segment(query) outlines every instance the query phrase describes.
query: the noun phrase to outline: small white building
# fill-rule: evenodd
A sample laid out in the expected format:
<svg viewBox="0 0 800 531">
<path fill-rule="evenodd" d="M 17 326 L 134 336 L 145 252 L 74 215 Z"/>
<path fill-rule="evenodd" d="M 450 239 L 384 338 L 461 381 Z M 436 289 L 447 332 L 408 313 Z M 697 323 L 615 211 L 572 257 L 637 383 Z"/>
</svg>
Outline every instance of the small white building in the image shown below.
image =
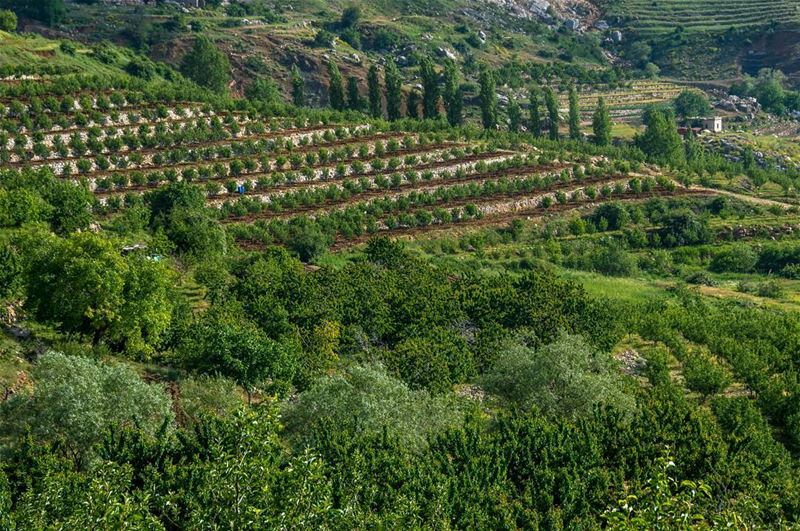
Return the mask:
<svg viewBox="0 0 800 531">
<path fill-rule="evenodd" d="M 723 131 L 723 121 L 722 117 L 718 116 L 710 117 L 702 119 L 702 126 L 704 130 L 707 130 L 715 133 L 719 133 Z"/>
</svg>

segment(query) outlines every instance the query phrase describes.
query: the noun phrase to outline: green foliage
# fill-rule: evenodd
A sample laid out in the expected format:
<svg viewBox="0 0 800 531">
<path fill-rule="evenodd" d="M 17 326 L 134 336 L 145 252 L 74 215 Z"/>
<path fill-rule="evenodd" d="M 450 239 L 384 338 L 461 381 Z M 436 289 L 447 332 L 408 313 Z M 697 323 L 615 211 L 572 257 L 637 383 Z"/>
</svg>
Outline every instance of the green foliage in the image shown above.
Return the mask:
<svg viewBox="0 0 800 531">
<path fill-rule="evenodd" d="M 479 97 L 480 101 L 482 123 L 485 130 L 494 130 L 497 126 L 498 117 L 496 85 L 493 72 L 486 65 L 482 65 L 479 77 L 480 91 Z"/>
<path fill-rule="evenodd" d="M 245 95 L 249 100 L 270 104 L 279 104 L 282 100 L 277 85 L 271 79 L 265 78 L 260 78 L 253 81 L 245 90 Z"/>
<path fill-rule="evenodd" d="M 531 87 L 529 91 L 530 107 L 530 132 L 537 138 L 541 137 L 542 131 L 542 123 L 540 111 L 540 101 L 541 97 L 539 87 Z"/>
<path fill-rule="evenodd" d="M 255 389 L 269 378 L 276 381 L 290 382 L 294 376 L 297 364 L 296 355 L 292 347 L 272 340 L 257 326 L 240 315 L 220 309 L 205 314 L 190 326 L 179 348 L 181 357 L 187 367 L 205 374 L 220 375 L 234 380 L 245 389 L 250 400 Z"/>
<path fill-rule="evenodd" d="M 705 117 L 710 112 L 711 108 L 707 97 L 702 92 L 694 90 L 685 90 L 679 94 L 674 103 L 675 111 L 677 116 L 685 120 L 691 118 Z"/>
<path fill-rule="evenodd" d="M 370 115 L 374 118 L 381 118 L 383 115 L 381 90 L 379 74 L 377 65 L 372 64 L 368 72 L 368 102 Z"/>
<path fill-rule="evenodd" d="M 392 58 L 388 58 L 386 63 L 385 70 L 386 99 L 387 101 L 387 114 L 390 121 L 396 121 L 402 117 L 401 111 L 402 101 L 402 81 L 399 70 Z"/>
<path fill-rule="evenodd" d="M 661 234 L 661 241 L 663 246 L 670 247 L 700 244 L 710 242 L 713 236 L 709 226 L 707 218 L 699 216 L 690 210 L 686 209 L 681 209 L 670 212 L 664 219 Z"/>
<path fill-rule="evenodd" d="M 521 108 L 517 102 L 512 99 L 509 103 L 507 111 L 509 119 L 509 132 L 518 133 L 520 130 L 522 118 L 522 113 Z"/>
<path fill-rule="evenodd" d="M 225 378 L 203 375 L 196 377 L 190 377 L 180 382 L 179 421 L 183 425 L 196 426 L 201 424 L 205 418 L 211 417 L 222 418 L 232 417 L 241 407 L 243 403 L 241 399 L 237 394 L 238 390 L 234 381 Z"/>
<path fill-rule="evenodd" d="M 426 388 L 435 392 L 449 391 L 454 383 L 460 383 L 475 370 L 471 355 L 462 337 L 455 331 L 441 328 L 425 331 L 423 336 L 413 336 L 400 341 L 387 357 L 387 366 L 413 388 Z"/>
<path fill-rule="evenodd" d="M 578 140 L 581 138 L 580 123 L 580 114 L 578 94 L 576 89 L 574 86 L 570 88 L 569 97 L 569 135 L 571 140 Z"/>
<path fill-rule="evenodd" d="M 299 107 L 303 107 L 306 105 L 305 86 L 305 82 L 297 65 L 295 64 L 292 68 L 292 101 L 295 106 Z"/>
<path fill-rule="evenodd" d="M 461 77 L 457 65 L 453 62 L 448 62 L 445 69 L 445 78 L 444 97 L 448 123 L 454 127 L 462 125 L 463 121 L 463 109 L 464 105 L 463 96 L 463 91 L 461 85 Z"/>
<path fill-rule="evenodd" d="M 137 252 L 123 258 L 114 242 L 92 233 L 77 233 L 64 239 L 50 238 L 36 242 L 36 249 L 32 250 L 27 269 L 27 293 L 26 306 L 38 320 L 56 325 L 62 332 L 83 334 L 92 338 L 95 344 L 104 339 L 139 353 L 147 353 L 165 331 L 170 321 L 172 304 L 170 296 L 172 282 L 170 269 L 163 263 L 151 260 Z"/>
<path fill-rule="evenodd" d="M 381 366 L 353 366 L 341 374 L 320 379 L 314 386 L 301 394 L 296 402 L 287 405 L 284 416 L 288 433 L 297 441 L 309 442 L 326 430 L 335 427 L 337 431 L 351 434 L 355 437 L 366 437 L 380 435 L 385 432 L 388 437 L 399 442 L 404 447 L 419 448 L 425 445 L 429 436 L 439 433 L 460 423 L 459 410 L 451 400 L 431 396 L 426 391 L 414 391 L 402 382 L 389 376 Z"/>
<path fill-rule="evenodd" d="M 741 244 L 724 249 L 714 255 L 710 265 L 711 270 L 717 272 L 734 272 L 745 273 L 753 271 L 758 262 L 759 258 L 758 253 L 751 247 L 747 245 Z"/>
<path fill-rule="evenodd" d="M 610 359 L 598 354 L 579 336 L 562 335 L 555 342 L 535 350 L 518 341 L 503 345 L 493 367 L 483 376 L 482 385 L 490 392 L 517 406 L 528 409 L 535 408 L 552 417 L 578 418 L 590 415 L 596 404 L 614 405 L 624 411 L 633 407 L 633 400 L 623 392 L 619 377 Z"/>
<path fill-rule="evenodd" d="M 602 96 L 598 98 L 598 103 L 593 115 L 592 124 L 594 138 L 594 142 L 600 146 L 608 146 L 611 142 L 611 138 L 612 124 L 609 112 L 603 97 Z"/>
<path fill-rule="evenodd" d="M 560 122 L 558 104 L 555 94 L 550 87 L 546 87 L 544 92 L 545 96 L 545 104 L 548 112 L 549 126 L 549 138 L 552 140 L 559 140 L 559 126 Z"/>
<path fill-rule="evenodd" d="M 329 103 L 332 108 L 336 110 L 344 110 L 346 106 L 345 96 L 342 76 L 336 63 L 332 60 L 330 60 L 327 65 L 329 81 L 328 90 Z"/>
<path fill-rule="evenodd" d="M 420 59 L 420 75 L 422 79 L 423 94 L 422 99 L 423 117 L 426 119 L 436 119 L 439 115 L 439 101 L 440 97 L 439 80 L 439 76 L 435 69 L 432 59 L 428 56 L 422 56 Z"/>
<path fill-rule="evenodd" d="M 291 220 L 288 229 L 289 248 L 296 253 L 305 262 L 310 262 L 327 250 L 332 242 L 329 236 L 328 236 L 321 231 L 318 225 L 314 224 L 306 217 L 301 217 Z"/>
<path fill-rule="evenodd" d="M 367 103 L 361 96 L 359 87 L 358 78 L 350 76 L 347 81 L 347 108 L 352 110 L 361 111 L 365 108 Z"/>
<path fill-rule="evenodd" d="M 682 141 L 678 132 L 674 119 L 671 114 L 659 109 L 651 109 L 646 116 L 647 130 L 635 140 L 637 144 L 652 162 L 663 164 L 679 165 L 685 162 L 685 155 Z"/>
<path fill-rule="evenodd" d="M 8 32 L 12 32 L 16 31 L 17 27 L 17 18 L 16 14 L 12 11 L 8 10 L 0 10 L 0 30 Z"/>
<path fill-rule="evenodd" d="M 182 74 L 199 85 L 218 93 L 226 92 L 230 77 L 230 64 L 226 55 L 216 47 L 212 41 L 206 37 L 200 36 L 195 39 L 192 47 L 182 59 L 180 69 Z"/>
<path fill-rule="evenodd" d="M 49 26 L 53 26 L 61 22 L 66 14 L 66 7 L 63 0 L 4 0 L 2 7 L 10 9 L 20 15 L 29 17 L 39 21 Z"/>
<path fill-rule="evenodd" d="M 687 387 L 700 393 L 705 396 L 716 394 L 725 390 L 732 382 L 731 376 L 727 369 L 707 356 L 700 354 L 692 354 L 683 360 L 683 372 Z"/>
<path fill-rule="evenodd" d="M 609 529 L 630 531 L 644 530 L 699 529 L 722 527 L 740 527 L 745 525 L 739 515 L 731 511 L 722 511 L 707 519 L 698 509 L 704 501 L 712 498 L 713 487 L 703 481 L 696 482 L 688 480 L 680 481 L 676 478 L 674 470 L 677 466 L 668 450 L 656 461 L 653 476 L 649 478 L 642 488 L 619 500 L 617 506 L 607 508 L 602 517 L 606 522 Z"/>
<path fill-rule="evenodd" d="M 31 393 L 19 393 L 1 406 L 5 434 L 23 435 L 30 434 L 39 439 L 60 444 L 66 456 L 82 466 L 92 457 L 93 446 L 101 440 L 109 430 L 135 427 L 150 436 L 170 425 L 173 419 L 170 400 L 159 385 L 144 383 L 131 368 L 118 364 L 104 364 L 85 358 L 54 353 L 48 353 L 41 356 L 34 365 L 31 376 L 36 383 Z"/>
</svg>

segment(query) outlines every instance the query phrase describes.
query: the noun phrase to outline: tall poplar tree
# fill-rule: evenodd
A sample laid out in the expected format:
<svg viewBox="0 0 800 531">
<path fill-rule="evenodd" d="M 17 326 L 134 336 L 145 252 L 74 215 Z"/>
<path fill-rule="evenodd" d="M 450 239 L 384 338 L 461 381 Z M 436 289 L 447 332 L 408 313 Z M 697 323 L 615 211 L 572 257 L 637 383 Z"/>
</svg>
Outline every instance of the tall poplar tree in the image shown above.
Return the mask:
<svg viewBox="0 0 800 531">
<path fill-rule="evenodd" d="M 552 89 L 548 87 L 545 90 L 545 104 L 547 108 L 549 120 L 549 136 L 551 140 L 559 140 L 559 129 L 560 121 L 559 116 L 558 101 Z"/>
<path fill-rule="evenodd" d="M 371 116 L 375 118 L 382 118 L 382 101 L 379 74 L 377 66 L 373 64 L 370 68 L 368 74 L 368 89 L 369 111 Z"/>
<path fill-rule="evenodd" d="M 394 61 L 390 57 L 387 61 L 385 69 L 385 77 L 387 108 L 387 114 L 390 121 L 399 120 L 402 116 L 402 79 L 399 71 Z"/>
<path fill-rule="evenodd" d="M 439 115 L 438 105 L 440 96 L 439 83 L 439 76 L 435 69 L 433 61 L 427 56 L 423 56 L 420 60 L 420 74 L 422 79 L 423 93 L 423 117 L 426 119 L 436 119 Z"/>
<path fill-rule="evenodd" d="M 484 129 L 489 130 L 496 129 L 497 125 L 497 99 L 495 78 L 492 71 L 484 65 L 481 69 L 479 77 L 480 92 L 479 99 L 480 97 L 481 116 Z"/>
<path fill-rule="evenodd" d="M 444 94 L 448 123 L 452 126 L 460 126 L 463 122 L 463 93 L 461 87 L 461 77 L 455 62 L 452 61 L 447 64 L 445 72 L 445 83 Z"/>
<path fill-rule="evenodd" d="M 406 113 L 409 118 L 416 119 L 420 118 L 419 108 L 420 104 L 420 97 L 419 93 L 416 89 L 412 89 L 409 93 L 407 98 L 406 107 Z"/>
<path fill-rule="evenodd" d="M 346 107 L 345 95 L 343 85 L 343 79 L 338 67 L 334 61 L 330 60 L 327 65 L 329 80 L 329 101 L 332 108 L 336 110 L 344 110 Z"/>
<path fill-rule="evenodd" d="M 513 98 L 511 98 L 507 109 L 509 120 L 509 131 L 513 133 L 519 133 L 522 119 L 522 112 L 520 106 L 517 101 Z"/>
<path fill-rule="evenodd" d="M 604 146 L 609 145 L 611 141 L 611 133 L 612 125 L 609 111 L 602 96 L 598 98 L 598 103 L 593 115 L 592 125 L 593 129 L 594 141 L 597 145 Z"/>
<path fill-rule="evenodd" d="M 529 92 L 530 106 L 530 128 L 533 135 L 537 138 L 541 136 L 542 130 L 542 124 L 540 110 L 540 90 L 536 87 L 531 87 Z"/>
<path fill-rule="evenodd" d="M 569 135 L 571 140 L 578 140 L 581 138 L 580 123 L 580 114 L 578 94 L 575 86 L 571 86 L 569 94 Z"/>
<path fill-rule="evenodd" d="M 353 110 L 360 111 L 364 109 L 365 103 L 360 94 L 358 80 L 355 76 L 349 76 L 347 82 L 347 108 Z"/>
</svg>

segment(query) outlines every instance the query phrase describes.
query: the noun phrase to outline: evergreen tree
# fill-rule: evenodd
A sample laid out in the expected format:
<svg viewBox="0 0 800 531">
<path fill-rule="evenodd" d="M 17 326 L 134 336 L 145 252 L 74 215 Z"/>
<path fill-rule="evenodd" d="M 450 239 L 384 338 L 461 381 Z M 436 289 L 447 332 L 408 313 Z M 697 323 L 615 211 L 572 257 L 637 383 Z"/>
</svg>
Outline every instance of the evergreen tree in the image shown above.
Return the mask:
<svg viewBox="0 0 800 531">
<path fill-rule="evenodd" d="M 559 126 L 560 124 L 558 102 L 553 90 L 549 87 L 545 89 L 545 103 L 548 111 L 549 123 L 549 136 L 551 140 L 559 140 Z"/>
<path fill-rule="evenodd" d="M 438 105 L 440 96 L 438 74 L 435 69 L 433 61 L 427 56 L 423 56 L 420 61 L 420 74 L 422 79 L 423 93 L 422 99 L 423 115 L 425 119 L 436 119 L 439 115 Z"/>
<path fill-rule="evenodd" d="M 685 144 L 686 159 L 689 164 L 696 167 L 703 167 L 705 160 L 705 151 L 703 146 L 697 139 L 692 129 L 688 129 Z"/>
<path fill-rule="evenodd" d="M 609 112 L 602 95 L 598 100 L 597 106 L 593 115 L 592 126 L 593 127 L 594 141 L 597 145 L 604 146 L 609 145 L 611 141 L 611 133 L 612 125 Z"/>
<path fill-rule="evenodd" d="M 29 17 L 44 23 L 49 26 L 53 26 L 61 22 L 66 14 L 66 8 L 64 0 L 6 0 L 0 2 L 0 8 L 5 8 L 10 9 L 20 15 Z"/>
<path fill-rule="evenodd" d="M 226 55 L 221 52 L 206 36 L 200 36 L 195 39 L 193 46 L 188 53 L 183 57 L 180 69 L 183 75 L 192 80 L 199 85 L 219 93 L 224 92 L 230 80 L 230 64 Z"/>
<path fill-rule="evenodd" d="M 368 74 L 368 86 L 369 110 L 372 117 L 377 118 L 382 118 L 382 104 L 381 91 L 378 68 L 373 64 L 370 68 Z"/>
<path fill-rule="evenodd" d="M 358 79 L 354 76 L 349 76 L 347 83 L 347 107 L 353 110 L 360 111 L 364 109 L 365 103 L 359 91 Z"/>
<path fill-rule="evenodd" d="M 479 97 L 480 101 L 482 121 L 484 129 L 489 130 L 497 129 L 497 97 L 495 79 L 492 71 L 484 65 L 481 69 L 479 77 L 480 93 Z"/>
<path fill-rule="evenodd" d="M 387 61 L 385 69 L 385 77 L 387 108 L 387 113 L 389 121 L 395 121 L 402 117 L 401 105 L 402 107 L 402 81 L 399 70 L 393 60 L 390 57 Z"/>
<path fill-rule="evenodd" d="M 302 107 L 306 105 L 305 90 L 305 83 L 303 78 L 297 65 L 292 66 L 292 101 L 295 106 Z"/>
<path fill-rule="evenodd" d="M 581 138 L 580 123 L 580 115 L 578 94 L 576 88 L 572 86 L 569 93 L 569 135 L 571 140 L 578 140 Z"/>
<path fill-rule="evenodd" d="M 330 60 L 327 65 L 329 80 L 329 102 L 331 107 L 336 110 L 344 110 L 346 107 L 345 96 L 342 76 L 336 64 L 333 60 Z"/>
<path fill-rule="evenodd" d="M 420 97 L 419 93 L 416 89 L 412 89 L 409 93 L 407 97 L 406 108 L 406 113 L 409 118 L 416 119 L 420 118 L 419 108 L 420 104 Z"/>
<path fill-rule="evenodd" d="M 445 72 L 445 84 L 444 95 L 448 122 L 452 126 L 460 126 L 463 122 L 463 93 L 461 87 L 461 83 L 460 74 L 455 63 L 451 61 L 447 64 Z"/>
<path fill-rule="evenodd" d="M 681 138 L 678 132 L 674 117 L 671 113 L 661 109 L 650 109 L 647 113 L 647 130 L 637 138 L 636 143 L 648 157 L 650 161 L 661 164 L 679 165 L 685 162 L 685 154 Z"/>
<path fill-rule="evenodd" d="M 537 138 L 541 136 L 542 130 L 542 125 L 540 111 L 540 90 L 536 87 L 531 87 L 529 92 L 530 106 L 530 128 L 533 135 Z"/>
<path fill-rule="evenodd" d="M 511 98 L 509 104 L 507 111 L 509 119 L 509 131 L 513 133 L 517 133 L 520 131 L 520 127 L 522 118 L 522 113 L 521 109 L 519 105 L 515 99 Z"/>
</svg>

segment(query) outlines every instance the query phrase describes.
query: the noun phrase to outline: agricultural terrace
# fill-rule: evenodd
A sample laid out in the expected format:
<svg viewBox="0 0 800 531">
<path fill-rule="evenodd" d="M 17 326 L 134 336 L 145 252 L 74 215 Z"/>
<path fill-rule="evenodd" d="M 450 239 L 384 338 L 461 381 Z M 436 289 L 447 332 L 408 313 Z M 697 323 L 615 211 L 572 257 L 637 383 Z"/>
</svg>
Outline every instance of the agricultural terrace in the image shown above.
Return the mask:
<svg viewBox="0 0 800 531">
<path fill-rule="evenodd" d="M 697 192 L 677 189 L 674 182 L 643 166 L 620 162 L 613 164 L 606 158 L 537 148 L 510 140 L 488 140 L 474 131 L 442 128 L 429 130 L 407 121 L 389 125 L 384 122 L 339 123 L 305 117 L 279 118 L 258 110 L 243 111 L 187 101 L 158 104 L 136 90 L 81 90 L 55 96 L 1 96 L 3 129 L 0 133 L 0 158 L 6 167 L 21 172 L 51 170 L 58 179 L 79 182 L 93 193 L 100 211 L 110 215 L 135 202 L 134 197 L 179 182 L 195 185 L 204 194 L 206 202 L 237 239 L 250 245 L 283 242 L 289 227 L 303 219 L 313 219 L 332 243 L 357 242 L 379 232 L 404 232 L 451 225 L 500 223 L 519 216 L 534 216 L 604 199 L 629 199 Z"/>
<path fill-rule="evenodd" d="M 640 124 L 643 109 L 651 105 L 666 104 L 671 103 L 686 87 L 674 83 L 662 81 L 641 80 L 631 82 L 623 86 L 614 88 L 601 85 L 577 86 L 582 122 L 590 122 L 592 114 L 596 108 L 598 97 L 604 98 L 613 121 L 617 123 Z M 561 113 L 566 116 L 568 111 L 568 92 L 559 93 L 559 105 Z"/>
<path fill-rule="evenodd" d="M 610 5 L 609 12 L 625 21 L 626 26 L 643 35 L 672 33 L 678 29 L 690 33 L 720 33 L 732 29 L 751 29 L 777 24 L 795 23 L 800 22 L 800 5 L 793 0 L 661 0 L 657 1 L 645 0 L 613 0 Z"/>
</svg>

